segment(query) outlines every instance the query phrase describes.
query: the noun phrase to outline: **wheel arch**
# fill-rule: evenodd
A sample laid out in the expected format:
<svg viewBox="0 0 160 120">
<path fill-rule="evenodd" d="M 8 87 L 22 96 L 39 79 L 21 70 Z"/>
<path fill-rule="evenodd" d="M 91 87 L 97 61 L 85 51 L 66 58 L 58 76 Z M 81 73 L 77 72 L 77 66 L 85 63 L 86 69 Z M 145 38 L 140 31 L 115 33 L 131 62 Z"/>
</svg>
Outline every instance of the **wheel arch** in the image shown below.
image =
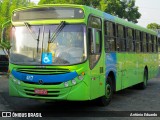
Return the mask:
<svg viewBox="0 0 160 120">
<path fill-rule="evenodd" d="M 144 69 L 144 73 L 146 70 L 147 74 L 147 81 L 149 76 L 148 73 L 148 66 L 146 65 Z"/>
<path fill-rule="evenodd" d="M 106 81 L 108 77 L 110 77 L 112 81 L 113 87 L 113 91 L 116 91 L 116 80 L 115 73 L 112 71 L 110 71 L 107 76 L 106 79 Z"/>
</svg>

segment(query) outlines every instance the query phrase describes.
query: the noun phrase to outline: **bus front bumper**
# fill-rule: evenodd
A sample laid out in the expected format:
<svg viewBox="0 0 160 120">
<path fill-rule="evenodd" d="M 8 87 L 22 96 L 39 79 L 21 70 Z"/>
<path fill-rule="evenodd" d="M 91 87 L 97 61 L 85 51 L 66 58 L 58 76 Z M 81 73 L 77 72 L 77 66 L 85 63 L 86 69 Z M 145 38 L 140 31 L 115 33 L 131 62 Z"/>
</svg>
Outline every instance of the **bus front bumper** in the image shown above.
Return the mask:
<svg viewBox="0 0 160 120">
<path fill-rule="evenodd" d="M 22 97 L 35 99 L 42 100 L 51 100 L 55 101 L 56 100 L 68 100 L 79 101 L 90 100 L 89 88 L 85 83 L 83 80 L 80 82 L 74 85 L 70 85 L 67 87 L 64 86 L 64 83 L 62 83 L 58 85 L 41 85 L 29 84 L 22 81 L 16 80 L 12 78 L 9 78 L 9 95 L 12 96 Z M 43 90 L 47 91 L 47 94 L 39 94 L 35 93 L 35 90 Z"/>
</svg>

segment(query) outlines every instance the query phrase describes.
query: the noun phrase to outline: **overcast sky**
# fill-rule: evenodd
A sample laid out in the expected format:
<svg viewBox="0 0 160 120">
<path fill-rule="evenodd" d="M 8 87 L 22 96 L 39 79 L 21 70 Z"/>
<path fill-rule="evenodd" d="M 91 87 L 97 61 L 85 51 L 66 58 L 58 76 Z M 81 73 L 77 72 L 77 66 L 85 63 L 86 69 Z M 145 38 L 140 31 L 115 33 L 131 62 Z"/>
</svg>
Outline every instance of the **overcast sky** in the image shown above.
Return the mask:
<svg viewBox="0 0 160 120">
<path fill-rule="evenodd" d="M 160 24 L 160 0 L 136 0 L 136 6 L 140 7 L 139 8 L 139 12 L 141 13 L 141 18 L 138 20 L 138 24 L 144 27 L 148 26 L 147 25 L 147 24 L 155 22 L 156 23 Z M 38 1 L 40 0 L 30 0 L 33 1 L 36 3 L 40 2 Z"/>
<path fill-rule="evenodd" d="M 160 24 L 160 0 L 136 0 L 136 6 L 137 6 L 139 7 L 139 11 L 142 15 L 140 19 L 137 21 L 139 21 L 138 24 L 145 27 L 147 26 L 147 24 L 155 22 L 156 23 Z"/>
</svg>

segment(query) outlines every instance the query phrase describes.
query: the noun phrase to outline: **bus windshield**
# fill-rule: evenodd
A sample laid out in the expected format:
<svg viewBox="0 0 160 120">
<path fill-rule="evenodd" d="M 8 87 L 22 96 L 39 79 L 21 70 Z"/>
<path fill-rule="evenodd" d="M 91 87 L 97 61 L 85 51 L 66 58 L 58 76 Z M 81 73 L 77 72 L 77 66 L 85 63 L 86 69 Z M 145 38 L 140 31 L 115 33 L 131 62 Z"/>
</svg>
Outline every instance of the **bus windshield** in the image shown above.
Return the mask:
<svg viewBox="0 0 160 120">
<path fill-rule="evenodd" d="M 42 54 L 45 53 L 50 53 L 52 56 L 52 61 L 51 65 L 66 65 L 77 64 L 82 62 L 86 60 L 87 56 L 86 47 L 86 29 L 85 25 L 79 24 L 72 25 L 68 24 L 67 23 L 59 32 L 54 40 L 50 41 L 57 28 L 60 25 L 40 25 L 36 26 L 28 25 L 29 29 L 25 26 L 21 26 L 13 27 L 12 30 L 12 35 L 10 57 L 10 62 L 14 64 L 37 65 L 41 65 L 42 63 Z M 33 38 L 33 34 L 34 36 L 36 38 Z"/>
</svg>

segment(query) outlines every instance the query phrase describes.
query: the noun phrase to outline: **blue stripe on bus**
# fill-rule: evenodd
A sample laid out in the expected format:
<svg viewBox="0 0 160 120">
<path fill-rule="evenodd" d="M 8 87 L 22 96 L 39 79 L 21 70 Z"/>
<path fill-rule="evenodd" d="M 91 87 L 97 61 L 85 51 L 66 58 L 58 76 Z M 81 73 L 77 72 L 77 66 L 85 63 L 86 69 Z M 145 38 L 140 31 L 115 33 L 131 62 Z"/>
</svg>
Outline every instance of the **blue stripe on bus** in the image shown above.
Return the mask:
<svg viewBox="0 0 160 120">
<path fill-rule="evenodd" d="M 31 74 L 16 72 L 18 71 L 13 70 L 12 73 L 13 76 L 17 79 L 22 81 L 31 82 L 37 83 L 40 81 L 38 80 L 43 80 L 43 83 L 50 83 L 65 82 L 71 80 L 72 80 L 79 75 L 75 72 L 72 72 L 64 74 L 50 75 L 39 75 Z"/>
<path fill-rule="evenodd" d="M 110 52 L 112 53 L 106 53 L 106 76 L 108 76 L 109 72 L 112 71 L 114 72 L 115 78 L 116 76 L 116 71 L 117 73 L 116 68 L 117 61 L 116 54 L 115 52 L 114 52 Z"/>
<path fill-rule="evenodd" d="M 115 17 L 107 13 L 102 14 L 104 15 L 104 19 L 111 20 L 109 21 L 114 21 Z"/>
</svg>

